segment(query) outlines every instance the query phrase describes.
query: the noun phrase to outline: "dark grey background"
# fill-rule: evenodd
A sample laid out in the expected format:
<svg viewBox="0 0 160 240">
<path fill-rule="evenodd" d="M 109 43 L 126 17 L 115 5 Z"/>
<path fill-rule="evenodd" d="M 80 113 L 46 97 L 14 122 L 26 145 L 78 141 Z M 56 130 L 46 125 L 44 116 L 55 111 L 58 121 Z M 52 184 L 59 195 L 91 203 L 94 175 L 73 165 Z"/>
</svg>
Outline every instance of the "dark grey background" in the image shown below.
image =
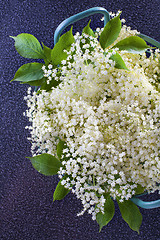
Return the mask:
<svg viewBox="0 0 160 240">
<path fill-rule="evenodd" d="M 140 209 L 143 216 L 143 221 L 140 231 L 140 235 L 132 231 L 122 219 L 116 204 L 116 214 L 111 222 L 99 234 L 97 223 L 91 219 L 90 215 L 86 214 L 80 217 L 76 217 L 76 213 L 81 210 L 81 203 L 73 194 L 69 194 L 64 200 L 58 202 L 52 203 L 52 195 L 58 181 L 57 177 L 46 177 L 40 174 L 33 169 L 30 162 L 24 156 L 30 156 L 30 144 L 26 139 L 28 132 L 23 128 L 28 124 L 27 119 L 22 115 L 26 108 L 26 104 L 23 99 L 26 93 L 27 87 L 14 82 L 10 83 L 16 71 L 21 65 L 30 61 L 19 56 L 14 47 L 14 41 L 8 35 L 15 36 L 23 32 L 33 34 L 48 47 L 53 47 L 53 38 L 54 32 L 59 23 L 68 17 L 91 7 L 100 6 L 105 8 L 109 11 L 113 11 L 122 10 L 122 16 L 133 29 L 137 28 L 141 32 L 150 36 L 160 41 L 160 0 L 105 0 L 69 0 L 65 1 L 59 0 L 38 0 L 0 0 L 0 95 L 1 107 L 0 137 L 1 141 L 0 145 L 1 187 L 1 211 L 0 215 L 1 221 L 1 231 L 0 239 L 5 240 L 84 240 L 103 240 L 118 239 L 133 240 L 137 239 L 156 240 L 160 239 L 159 218 L 159 209 L 148 210 Z M 91 26 L 94 28 L 102 24 L 99 20 L 101 16 L 100 14 L 93 16 Z M 81 31 L 88 19 L 74 25 L 75 31 Z M 158 194 L 154 194 L 147 198 L 151 200 L 158 199 Z"/>
</svg>

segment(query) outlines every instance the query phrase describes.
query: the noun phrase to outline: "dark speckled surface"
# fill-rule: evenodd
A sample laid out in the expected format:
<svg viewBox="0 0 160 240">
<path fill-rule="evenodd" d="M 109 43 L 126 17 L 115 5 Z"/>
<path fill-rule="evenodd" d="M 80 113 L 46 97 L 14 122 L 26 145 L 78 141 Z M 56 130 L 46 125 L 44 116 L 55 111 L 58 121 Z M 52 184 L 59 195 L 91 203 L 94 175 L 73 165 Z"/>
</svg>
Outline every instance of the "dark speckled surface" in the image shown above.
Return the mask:
<svg viewBox="0 0 160 240">
<path fill-rule="evenodd" d="M 10 35 L 15 36 L 23 32 L 30 33 L 34 35 L 47 46 L 53 47 L 53 34 L 56 28 L 61 21 L 70 16 L 91 7 L 99 6 L 104 7 L 109 11 L 123 10 L 122 15 L 126 20 L 128 25 L 160 41 L 160 0 L 116 0 L 112 1 L 106 0 L 83 0 L 79 1 L 68 0 L 64 1 L 50 0 L 1 0 L 0 3 L 0 76 L 0 99 L 1 103 L 0 114 L 0 140 L 1 182 L 0 186 L 1 200 L 1 212 L 0 239 L 5 240 L 107 240 L 114 239 L 119 240 L 123 239 L 128 240 L 160 240 L 159 209 L 146 210 L 140 209 L 143 216 L 143 222 L 140 231 L 140 235 L 132 231 L 122 219 L 116 204 L 116 214 L 111 222 L 99 233 L 97 224 L 91 220 L 91 216 L 87 214 L 78 218 L 76 214 L 81 208 L 81 203 L 76 199 L 74 195 L 70 194 L 63 200 L 59 202 L 52 203 L 52 195 L 58 181 L 57 177 L 45 177 L 37 172 L 32 168 L 31 163 L 24 157 L 30 155 L 30 145 L 26 138 L 28 133 L 24 128 L 27 123 L 27 119 L 23 117 L 23 113 L 26 107 L 23 97 L 26 93 L 27 86 L 21 85 L 17 83 L 10 83 L 17 69 L 23 64 L 29 62 L 18 55 L 14 48 L 14 41 L 8 37 Z M 93 28 L 99 24 L 103 24 L 99 21 L 100 15 L 95 15 L 91 24 Z M 84 25 L 84 20 L 74 25 L 75 30 L 81 30 Z M 149 199 L 158 199 L 158 195 L 154 194 Z"/>
</svg>

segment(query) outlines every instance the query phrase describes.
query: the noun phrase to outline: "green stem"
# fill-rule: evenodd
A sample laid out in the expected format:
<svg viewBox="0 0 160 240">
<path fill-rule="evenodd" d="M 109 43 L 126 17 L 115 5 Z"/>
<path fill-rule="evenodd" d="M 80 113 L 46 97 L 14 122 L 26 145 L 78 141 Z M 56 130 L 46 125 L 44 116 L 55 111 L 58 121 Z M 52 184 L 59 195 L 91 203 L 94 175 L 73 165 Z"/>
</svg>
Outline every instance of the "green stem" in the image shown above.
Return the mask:
<svg viewBox="0 0 160 240">
<path fill-rule="evenodd" d="M 95 178 L 93 174 L 93 186 L 95 186 Z"/>
</svg>

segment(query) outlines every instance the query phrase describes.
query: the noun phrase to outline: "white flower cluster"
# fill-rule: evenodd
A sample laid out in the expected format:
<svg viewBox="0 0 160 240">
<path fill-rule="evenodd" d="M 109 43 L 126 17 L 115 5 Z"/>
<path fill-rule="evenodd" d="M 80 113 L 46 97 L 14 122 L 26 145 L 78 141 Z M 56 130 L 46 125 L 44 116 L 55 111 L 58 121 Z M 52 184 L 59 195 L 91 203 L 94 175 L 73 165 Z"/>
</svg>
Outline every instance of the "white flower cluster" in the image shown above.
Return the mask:
<svg viewBox="0 0 160 240">
<path fill-rule="evenodd" d="M 84 208 L 80 214 L 82 214 L 87 210 L 95 221 L 97 212 L 104 212 L 105 194 L 107 193 L 114 199 L 118 198 L 122 201 L 130 199 L 135 193 L 138 186 L 142 186 L 145 190 L 154 192 L 159 189 L 157 183 L 160 183 L 160 89 L 158 85 L 160 73 L 158 55 L 158 50 L 147 59 L 145 53 L 141 55 L 123 52 L 119 52 L 129 70 L 117 69 L 114 67 L 115 63 L 110 59 L 111 53 L 109 49 L 104 52 L 100 46 L 97 38 L 91 37 L 88 43 L 88 35 L 80 36 L 78 32 L 75 36 L 75 42 L 69 51 L 67 59 L 62 61 L 62 66 L 60 70 L 52 68 L 51 63 L 47 68 L 43 66 L 44 75 L 48 80 L 48 84 L 53 78 L 58 79 L 57 74 L 61 71 L 60 77 L 61 83 L 50 91 L 41 90 L 39 94 L 35 92 L 31 93 L 30 87 L 26 98 L 29 109 L 25 112 L 32 124 L 32 125 L 26 128 L 30 128 L 33 155 L 40 154 L 46 152 L 56 156 L 56 147 L 58 142 L 58 138 L 66 142 L 67 146 L 63 151 L 62 166 L 59 171 L 59 179 L 66 174 L 66 179 L 61 182 L 66 188 L 71 189 L 82 202 Z M 125 26 L 123 26 L 117 41 L 136 33 Z M 97 33 L 103 31 L 98 29 Z"/>
</svg>

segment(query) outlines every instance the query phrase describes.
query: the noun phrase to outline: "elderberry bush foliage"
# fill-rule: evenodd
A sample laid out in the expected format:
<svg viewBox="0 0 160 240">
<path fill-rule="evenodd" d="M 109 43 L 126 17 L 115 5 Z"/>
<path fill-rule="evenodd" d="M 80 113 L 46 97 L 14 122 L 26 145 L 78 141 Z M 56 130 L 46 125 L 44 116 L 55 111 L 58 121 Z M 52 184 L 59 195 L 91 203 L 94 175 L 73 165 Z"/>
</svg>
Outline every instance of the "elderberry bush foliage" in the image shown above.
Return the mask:
<svg viewBox="0 0 160 240">
<path fill-rule="evenodd" d="M 30 130 L 30 136 L 32 157 L 29 157 L 34 168 L 42 174 L 49 176 L 57 174 L 60 180 L 53 194 L 53 201 L 63 199 L 71 190 L 81 201 L 84 209 L 77 215 L 81 215 L 86 211 L 92 215 L 92 219 L 98 222 L 100 230 L 111 221 L 115 213 L 114 200 L 118 202 L 119 208 L 122 216 L 131 229 L 138 232 L 142 221 L 142 216 L 137 206 L 130 200 L 134 195 L 143 193 L 144 191 L 153 192 L 160 189 L 156 183 L 160 183 L 160 146 L 159 142 L 160 134 L 160 52 L 158 48 L 153 50 L 138 35 L 137 30 L 132 30 L 124 24 L 125 20 L 120 20 L 120 11 L 102 28 L 98 28 L 94 32 L 90 27 L 90 23 L 82 30 L 82 34 L 76 33 L 73 37 L 72 28 L 62 36 L 52 50 L 38 41 L 33 35 L 22 33 L 15 37 L 11 37 L 15 40 L 15 48 L 22 57 L 36 59 L 43 59 L 44 63 L 33 62 L 25 64 L 18 69 L 12 80 L 38 87 L 38 91 L 34 91 L 29 86 L 26 98 L 28 108 L 24 114 L 29 118 L 31 125 L 25 127 Z M 146 57 L 146 49 L 150 49 L 150 56 Z"/>
</svg>

